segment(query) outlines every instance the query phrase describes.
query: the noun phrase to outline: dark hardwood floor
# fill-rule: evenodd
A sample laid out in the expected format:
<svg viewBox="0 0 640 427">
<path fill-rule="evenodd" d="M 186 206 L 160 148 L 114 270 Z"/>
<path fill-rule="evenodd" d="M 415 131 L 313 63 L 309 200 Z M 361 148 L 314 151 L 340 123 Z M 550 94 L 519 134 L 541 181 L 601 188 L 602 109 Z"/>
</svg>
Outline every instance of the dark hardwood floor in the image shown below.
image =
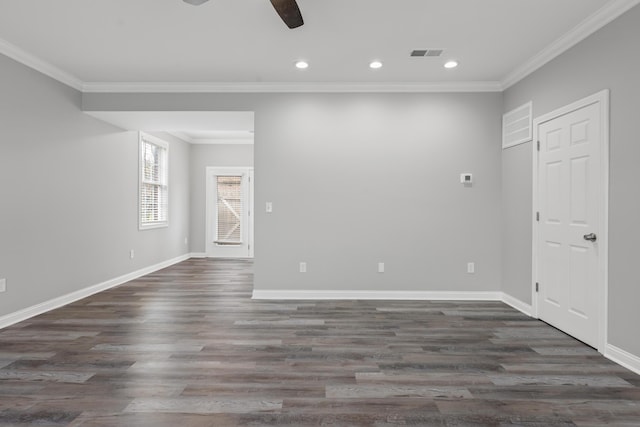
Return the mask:
<svg viewBox="0 0 640 427">
<path fill-rule="evenodd" d="M 543 323 L 531 319 L 499 302 L 349 301 L 251 301 L 252 271 L 251 262 L 193 259 L 0 331 L 0 425 L 139 426 L 392 426 L 403 425 L 448 426 L 640 426 L 640 377 L 600 356 L 596 351 Z"/>
</svg>

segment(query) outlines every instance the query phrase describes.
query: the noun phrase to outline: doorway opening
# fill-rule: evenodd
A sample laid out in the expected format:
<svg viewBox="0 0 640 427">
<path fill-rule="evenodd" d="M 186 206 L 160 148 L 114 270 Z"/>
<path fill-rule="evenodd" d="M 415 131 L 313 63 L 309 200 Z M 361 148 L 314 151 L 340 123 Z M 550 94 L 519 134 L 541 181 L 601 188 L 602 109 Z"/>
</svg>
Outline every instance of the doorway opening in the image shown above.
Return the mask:
<svg viewBox="0 0 640 427">
<path fill-rule="evenodd" d="M 225 258 L 253 258 L 253 196 L 254 190 L 253 167 L 206 167 L 206 201 L 207 207 L 206 222 L 206 249 L 208 257 Z"/>
</svg>

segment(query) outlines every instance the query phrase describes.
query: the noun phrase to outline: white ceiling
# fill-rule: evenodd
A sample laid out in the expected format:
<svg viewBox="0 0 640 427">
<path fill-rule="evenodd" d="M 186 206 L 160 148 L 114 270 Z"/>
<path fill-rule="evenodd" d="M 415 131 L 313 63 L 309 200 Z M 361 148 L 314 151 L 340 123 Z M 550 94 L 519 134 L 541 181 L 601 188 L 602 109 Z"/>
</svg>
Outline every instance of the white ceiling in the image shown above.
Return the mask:
<svg viewBox="0 0 640 427">
<path fill-rule="evenodd" d="M 244 84 L 255 87 L 283 84 L 344 84 L 367 85 L 386 84 L 444 84 L 471 87 L 479 81 L 498 90 L 536 64 L 545 61 L 639 2 L 635 0 L 297 0 L 306 23 L 303 27 L 291 31 L 282 23 L 268 0 L 211 0 L 200 6 L 192 6 L 177 0 L 1 0 L 0 6 L 0 46 L 0 51 L 87 90 L 108 90 L 112 88 L 158 88 L 197 89 L 207 84 Z M 445 48 L 441 58 L 410 58 L 412 49 Z M 456 58 L 460 65 L 456 70 L 444 70 L 444 60 Z M 294 62 L 299 59 L 309 60 L 310 68 L 302 71 L 295 69 Z M 367 65 L 376 58 L 384 63 L 383 69 L 372 70 Z"/>
<path fill-rule="evenodd" d="M 193 111 L 86 111 L 87 114 L 126 130 L 141 130 L 151 132 L 156 131 L 167 132 L 190 143 L 199 144 L 253 144 L 254 136 L 254 112 Z"/>
</svg>

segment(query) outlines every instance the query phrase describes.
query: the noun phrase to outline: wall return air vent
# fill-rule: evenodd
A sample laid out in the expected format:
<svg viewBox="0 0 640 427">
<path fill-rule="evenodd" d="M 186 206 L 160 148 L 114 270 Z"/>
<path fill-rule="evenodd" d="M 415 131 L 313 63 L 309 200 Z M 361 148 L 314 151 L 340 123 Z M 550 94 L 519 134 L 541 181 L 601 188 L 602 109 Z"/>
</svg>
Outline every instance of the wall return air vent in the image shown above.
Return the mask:
<svg viewBox="0 0 640 427">
<path fill-rule="evenodd" d="M 413 50 L 410 55 L 412 57 L 437 57 L 441 56 L 444 50 L 442 49 L 421 49 L 417 50 Z"/>
<path fill-rule="evenodd" d="M 532 140 L 532 102 L 529 102 L 503 115 L 503 130 L 502 147 L 503 149 L 527 142 Z"/>
</svg>

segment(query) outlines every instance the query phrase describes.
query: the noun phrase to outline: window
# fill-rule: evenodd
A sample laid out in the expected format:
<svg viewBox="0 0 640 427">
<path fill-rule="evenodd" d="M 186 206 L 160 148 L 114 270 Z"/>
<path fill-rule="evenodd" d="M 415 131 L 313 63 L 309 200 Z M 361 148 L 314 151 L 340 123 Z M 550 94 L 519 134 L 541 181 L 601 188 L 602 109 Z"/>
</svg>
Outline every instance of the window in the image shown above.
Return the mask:
<svg viewBox="0 0 640 427">
<path fill-rule="evenodd" d="M 140 132 L 139 142 L 140 148 L 139 168 L 140 172 L 139 179 L 139 226 L 140 230 L 168 226 L 168 143 L 150 135 Z"/>
</svg>

